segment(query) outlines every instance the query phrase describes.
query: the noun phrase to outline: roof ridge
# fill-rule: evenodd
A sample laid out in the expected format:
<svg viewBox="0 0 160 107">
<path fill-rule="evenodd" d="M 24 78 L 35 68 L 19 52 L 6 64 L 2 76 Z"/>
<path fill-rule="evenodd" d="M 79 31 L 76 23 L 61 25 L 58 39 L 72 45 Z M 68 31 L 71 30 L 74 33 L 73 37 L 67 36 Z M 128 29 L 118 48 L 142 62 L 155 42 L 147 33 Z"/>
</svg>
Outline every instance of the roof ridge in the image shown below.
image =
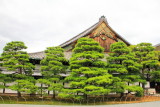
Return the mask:
<svg viewBox="0 0 160 107">
<path fill-rule="evenodd" d="M 68 45 L 70 43 L 66 43 L 74 39 L 75 38 L 79 37 L 80 38 L 79 36 L 86 32 L 87 31 L 93 29 L 93 27 L 97 25 L 99 22 L 96 23 L 87 29 L 75 36 L 63 43 L 58 46 L 61 46 L 62 47 L 66 45 L 64 44 Z M 83 36 L 82 35 L 82 37 L 83 37 Z"/>
<path fill-rule="evenodd" d="M 154 47 L 159 46 L 160 46 L 160 43 L 159 43 L 155 45 L 154 46 Z"/>
</svg>

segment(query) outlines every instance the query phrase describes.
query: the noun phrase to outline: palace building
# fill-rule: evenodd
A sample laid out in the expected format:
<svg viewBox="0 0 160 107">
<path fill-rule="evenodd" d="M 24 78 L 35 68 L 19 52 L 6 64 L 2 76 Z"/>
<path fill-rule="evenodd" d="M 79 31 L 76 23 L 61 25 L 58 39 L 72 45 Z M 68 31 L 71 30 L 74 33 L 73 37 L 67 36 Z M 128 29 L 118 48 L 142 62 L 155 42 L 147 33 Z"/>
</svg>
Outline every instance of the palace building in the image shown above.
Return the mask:
<svg viewBox="0 0 160 107">
<path fill-rule="evenodd" d="M 107 54 L 110 50 L 110 46 L 111 44 L 116 42 L 121 41 L 125 43 L 129 46 L 131 44 L 120 35 L 116 32 L 110 27 L 106 18 L 104 17 L 106 16 L 101 16 L 99 19 L 99 21 L 81 33 L 72 38 L 65 42 L 59 45 L 61 47 L 64 49 L 64 54 L 65 58 L 69 60 L 70 59 L 72 54 L 72 50 L 77 42 L 78 39 L 82 37 L 87 37 L 92 38 L 96 41 L 100 43 L 100 44 L 105 50 L 105 52 L 106 56 Z M 42 52 L 29 53 L 30 58 L 30 62 L 31 62 L 36 66 L 36 70 L 35 68 L 34 72 L 33 76 L 41 76 L 40 69 L 40 61 L 45 57 L 45 53 L 44 51 L 40 51 Z M 106 60 L 106 58 L 105 58 L 101 60 Z"/>
<path fill-rule="evenodd" d="M 106 16 L 102 16 L 100 17 L 98 22 L 87 29 L 81 33 L 72 38 L 65 42 L 60 45 L 59 46 L 63 48 L 65 50 L 64 54 L 67 59 L 70 59 L 72 53 L 72 49 L 73 49 L 78 39 L 82 37 L 87 37 L 92 38 L 96 41 L 100 43 L 101 46 L 105 49 L 105 53 L 108 53 L 110 49 L 110 45 L 115 42 L 122 41 L 128 45 L 129 45 L 131 44 L 120 35 L 111 28 L 108 23 L 106 18 L 104 17 Z M 30 58 L 34 60 L 35 59 L 40 60 L 44 58 L 45 56 L 45 55 L 44 51 L 40 52 L 30 53 L 29 52 Z"/>
<path fill-rule="evenodd" d="M 132 45 L 120 35 L 114 30 L 112 29 L 108 23 L 107 18 L 106 20 L 105 16 L 101 16 L 99 19 L 99 21 L 87 29 L 85 30 L 81 33 L 77 35 L 65 42 L 59 45 L 61 47 L 64 49 L 64 54 L 65 58 L 69 60 L 71 58 L 72 52 L 72 48 L 73 50 L 76 44 L 78 39 L 84 37 L 92 38 L 93 39 L 99 43 L 104 49 L 105 56 L 107 56 L 110 51 L 110 45 L 116 42 L 120 42 L 118 41 L 124 42 L 127 46 Z M 35 66 L 35 70 L 33 72 L 32 76 L 34 76 L 36 78 L 41 78 L 42 76 L 41 72 L 40 71 L 40 62 L 45 56 L 45 52 L 43 51 L 39 52 L 31 53 L 28 53 L 30 57 L 30 62 L 34 64 Z M 147 87 L 155 88 L 155 83 L 153 83 L 150 87 L 149 82 L 147 82 Z M 156 48 L 156 50 L 160 50 L 160 44 L 159 44 L 155 46 Z M 13 72 L 6 72 L 6 69 L 3 69 L 3 73 L 15 73 Z M 106 61 L 106 58 L 103 59 L 101 59 Z M 67 74 L 63 76 L 67 76 Z"/>
</svg>

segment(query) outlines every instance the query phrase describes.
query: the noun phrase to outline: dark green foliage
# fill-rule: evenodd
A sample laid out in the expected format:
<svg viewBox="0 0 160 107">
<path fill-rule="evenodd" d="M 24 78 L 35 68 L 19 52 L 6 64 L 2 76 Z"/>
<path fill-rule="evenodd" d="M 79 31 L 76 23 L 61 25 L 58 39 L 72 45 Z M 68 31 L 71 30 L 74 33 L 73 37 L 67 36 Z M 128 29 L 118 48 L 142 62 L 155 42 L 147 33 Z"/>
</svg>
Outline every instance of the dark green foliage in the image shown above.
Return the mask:
<svg viewBox="0 0 160 107">
<path fill-rule="evenodd" d="M 7 86 L 6 87 L 7 83 L 9 83 L 13 81 L 12 77 L 9 75 L 0 73 L 0 88 L 3 88 L 3 93 L 5 93 L 5 88 L 6 90 Z"/>
<path fill-rule="evenodd" d="M 160 70 L 156 71 L 152 71 L 151 76 L 151 81 L 158 82 L 160 82 Z"/>
<path fill-rule="evenodd" d="M 158 57 L 158 65 L 156 66 L 156 70 L 160 70 L 160 51 L 154 51 L 154 54 L 157 59 Z M 153 72 L 154 72 L 154 71 L 153 70 Z"/>
<path fill-rule="evenodd" d="M 37 92 L 38 88 L 35 84 L 36 84 L 36 79 L 35 81 L 34 77 L 25 75 L 26 74 L 13 74 L 10 76 L 15 83 L 15 84 L 9 87 L 11 89 L 17 91 L 17 96 L 20 97 L 21 97 L 21 92 L 23 92 L 29 94 L 35 94 Z"/>
<path fill-rule="evenodd" d="M 142 97 L 144 93 L 143 90 L 143 88 L 139 86 L 127 86 L 126 89 L 127 90 L 130 92 L 136 92 L 135 96 L 136 95 L 138 97 Z"/>
<path fill-rule="evenodd" d="M 159 62 L 158 63 L 158 67 L 157 65 L 155 71 L 153 70 L 150 74 L 151 81 L 158 82 L 160 82 L 160 51 L 154 51 L 155 57 L 157 57 Z"/>
<path fill-rule="evenodd" d="M 154 50 L 154 46 L 153 48 L 152 44 L 148 43 L 140 43 L 140 44 L 133 46 L 132 45 L 132 50 L 135 54 L 135 56 L 138 60 L 138 61 L 142 66 L 142 73 L 148 72 L 149 69 L 153 69 L 153 68 L 157 67 L 158 61 L 158 57 L 156 57 Z"/>
<path fill-rule="evenodd" d="M 42 98 L 42 96 L 47 94 L 47 90 L 48 89 L 44 88 L 44 84 L 46 86 L 50 84 L 50 82 L 46 79 L 38 79 L 37 82 L 38 83 L 42 84 L 41 85 L 41 87 L 39 87 L 38 92 L 41 96 Z"/>
<path fill-rule="evenodd" d="M 112 83 L 112 75 L 108 74 L 106 68 L 105 70 L 106 64 L 106 63 L 101 60 L 104 56 L 103 52 L 104 50 L 98 43 L 92 39 L 86 38 L 80 38 L 77 42 L 77 43 L 74 49 L 73 48 L 73 53 L 71 58 L 70 61 L 70 70 L 72 71 L 70 75 L 64 79 L 68 82 L 70 82 L 70 89 L 64 89 L 63 88 L 62 93 L 59 94 L 59 97 L 63 97 L 77 99 L 82 99 L 88 95 L 92 95 L 92 96 L 108 94 L 110 92 L 110 88 L 109 90 L 108 85 Z M 84 96 L 84 97 L 82 96 L 83 94 Z"/>
<path fill-rule="evenodd" d="M 160 82 L 160 64 L 158 60 L 160 60 L 160 52 L 153 52 L 154 48 L 150 44 L 146 43 L 139 44 L 135 46 L 130 46 L 130 49 L 124 42 L 118 42 L 111 45 L 111 52 L 107 58 L 107 63 L 101 60 L 104 58 L 104 50 L 97 42 L 92 39 L 86 38 L 80 38 L 77 42 L 70 60 L 70 65 L 69 70 L 71 71 L 70 75 L 63 80 L 61 74 L 67 72 L 67 66 L 65 66 L 68 62 L 64 57 L 64 50 L 60 47 L 50 47 L 45 50 L 46 57 L 41 61 L 41 72 L 44 78 L 36 80 L 30 76 L 34 67 L 29 61 L 29 57 L 26 52 L 22 51 L 23 49 L 27 49 L 23 42 L 12 42 L 7 44 L 2 55 L 1 59 L 3 61 L 2 66 L 6 67 L 9 70 L 17 70 L 18 72 L 12 75 L 6 75 L 0 73 L 0 81 L 1 83 L 0 88 L 5 88 L 6 83 L 11 81 L 15 81 L 15 84 L 9 88 L 17 91 L 19 96 L 23 92 L 29 94 L 35 94 L 37 91 L 42 96 L 48 92 L 49 95 L 49 91 L 53 91 L 53 99 L 58 94 L 59 98 L 81 100 L 87 98 L 87 96 L 93 96 L 95 97 L 109 94 L 110 92 L 123 93 L 127 90 L 129 94 L 131 92 L 136 92 L 136 96 L 143 96 L 143 89 L 139 86 L 134 85 L 134 83 L 139 82 L 144 84 L 146 83 L 146 79 L 144 75 L 146 73 L 148 77 L 150 77 L 152 81 L 156 82 Z M 64 87 L 61 82 L 69 82 L 69 87 Z M 41 87 L 35 86 L 36 82 L 40 83 Z"/>
<path fill-rule="evenodd" d="M 2 62 L 2 66 L 6 68 L 8 70 L 15 71 L 15 73 L 11 76 L 13 80 L 16 80 L 17 84 L 15 84 L 12 86 L 11 87 L 12 90 L 17 90 L 18 92 L 17 94 L 19 98 L 21 96 L 21 92 L 25 92 L 29 93 L 29 91 L 32 92 L 33 88 L 33 83 L 30 82 L 34 82 L 26 79 L 26 78 L 33 78 L 29 76 L 33 75 L 32 74 L 32 69 L 33 71 L 34 67 L 29 61 L 29 55 L 24 51 L 23 50 L 27 48 L 23 42 L 19 41 L 15 41 L 7 43 L 5 47 L 3 49 L 2 58 L 1 56 Z M 32 80 L 34 79 L 30 79 Z M 30 91 L 29 89 L 30 87 Z"/>
<path fill-rule="evenodd" d="M 117 74 L 115 77 L 114 81 L 111 87 L 113 92 L 122 93 L 126 90 L 131 91 L 135 91 L 130 89 L 130 86 L 127 86 L 126 83 L 133 83 L 142 81 L 145 82 L 145 80 L 143 80 L 140 74 L 140 69 L 142 66 L 136 61 L 139 59 L 135 58 L 135 56 L 131 51 L 131 50 L 125 43 L 121 42 L 117 42 L 117 43 L 112 44 L 110 48 L 111 52 L 110 54 L 109 52 L 109 57 L 107 58 L 108 62 L 107 68 L 108 66 L 108 71 L 113 74 Z M 135 86 L 138 87 L 140 86 Z M 138 92 L 137 90 L 136 92 Z"/>
<path fill-rule="evenodd" d="M 13 85 L 9 87 L 11 88 L 10 89 L 20 92 L 24 92 L 28 94 L 31 94 L 37 92 L 38 88 L 35 84 L 28 80 L 16 80 L 15 82 L 17 83 Z"/>
<path fill-rule="evenodd" d="M 50 77 L 48 78 L 55 77 L 56 79 L 57 75 L 60 75 L 61 72 L 62 74 L 65 70 L 65 66 L 62 64 L 67 61 L 64 57 L 63 50 L 61 47 L 48 47 L 47 50 L 45 50 L 46 57 L 41 61 L 42 66 L 41 67 L 42 74 L 47 78 Z"/>
<path fill-rule="evenodd" d="M 13 71 L 17 70 L 18 72 L 16 73 L 30 75 L 32 74 L 32 69 L 34 69 L 34 66 L 30 63 L 29 62 L 29 57 L 27 53 L 23 51 L 22 50 L 27 48 L 23 42 L 17 41 L 15 41 L 7 43 L 5 47 L 4 46 L 2 56 L 3 66 L 7 68 L 7 70 L 11 70 Z"/>
<path fill-rule="evenodd" d="M 154 71 L 158 70 L 159 66 L 159 58 L 158 53 L 156 57 L 156 52 L 154 52 L 154 46 L 153 48 L 152 44 L 148 43 L 141 43 L 134 46 L 131 46 L 132 51 L 134 52 L 135 56 L 138 60 L 137 60 L 140 65 L 142 66 L 141 71 L 141 76 L 144 76 L 142 77 L 149 80 L 151 75 L 149 74 L 152 73 Z M 142 82 L 142 87 L 145 88 L 144 82 L 143 84 Z M 147 79 L 146 77 L 147 75 Z"/>
<path fill-rule="evenodd" d="M 64 58 L 64 52 L 63 54 L 64 50 L 60 47 L 48 47 L 45 51 L 46 56 L 41 62 L 42 66 L 41 67 L 42 75 L 43 75 L 45 79 L 42 79 L 44 80 L 40 82 L 47 85 L 48 85 L 48 89 L 49 91 L 53 91 L 53 96 L 55 99 L 55 93 L 56 91 L 60 91 L 60 90 L 62 87 L 61 83 L 60 85 L 61 75 L 63 73 L 65 73 L 67 66 L 63 65 L 68 61 Z M 46 80 L 47 82 L 47 83 L 45 82 Z M 44 82 L 46 83 L 43 83 Z"/>
<path fill-rule="evenodd" d="M 60 83 L 50 83 L 50 86 L 48 88 L 49 91 L 53 91 L 54 95 L 56 91 L 58 93 L 63 89 L 63 85 Z"/>
</svg>

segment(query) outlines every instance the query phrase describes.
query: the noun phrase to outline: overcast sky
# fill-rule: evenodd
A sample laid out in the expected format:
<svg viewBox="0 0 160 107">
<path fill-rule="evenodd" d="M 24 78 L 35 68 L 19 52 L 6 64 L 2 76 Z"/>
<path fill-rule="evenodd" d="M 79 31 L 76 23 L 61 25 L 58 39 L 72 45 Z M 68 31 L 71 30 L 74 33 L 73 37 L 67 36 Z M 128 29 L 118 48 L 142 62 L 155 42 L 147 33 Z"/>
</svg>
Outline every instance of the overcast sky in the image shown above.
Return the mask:
<svg viewBox="0 0 160 107">
<path fill-rule="evenodd" d="M 28 47 L 27 51 L 32 52 L 43 51 L 47 47 L 60 45 L 60 44 L 73 37 L 85 30 L 94 24 L 99 21 L 99 19 L 102 15 L 106 16 L 108 22 L 111 27 L 119 34 L 132 44 L 136 44 L 142 42 L 149 42 L 154 45 L 160 43 L 160 0 L 0 0 L 0 54 L 3 48 L 7 42 L 14 41 L 23 41 L 26 45 Z"/>
</svg>

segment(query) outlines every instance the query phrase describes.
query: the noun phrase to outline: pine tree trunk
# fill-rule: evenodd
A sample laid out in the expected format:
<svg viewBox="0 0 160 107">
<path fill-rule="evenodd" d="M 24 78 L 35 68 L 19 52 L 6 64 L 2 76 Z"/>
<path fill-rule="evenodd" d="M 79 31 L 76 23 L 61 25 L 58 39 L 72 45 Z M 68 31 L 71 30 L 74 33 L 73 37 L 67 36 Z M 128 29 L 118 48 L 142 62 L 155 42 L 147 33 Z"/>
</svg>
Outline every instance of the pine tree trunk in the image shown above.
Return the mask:
<svg viewBox="0 0 160 107">
<path fill-rule="evenodd" d="M 44 84 L 41 84 L 41 98 L 43 93 L 42 91 L 43 85 Z"/>
<path fill-rule="evenodd" d="M 89 99 L 88 98 L 87 94 L 84 94 L 84 95 L 85 100 Z"/>
<path fill-rule="evenodd" d="M 50 91 L 48 91 L 48 95 L 50 95 Z"/>
<path fill-rule="evenodd" d="M 130 85 L 129 81 L 128 83 L 128 87 Z M 129 91 L 128 91 L 127 95 L 131 92 Z"/>
<path fill-rule="evenodd" d="M 5 88 L 3 88 L 3 93 L 5 93 Z"/>
<path fill-rule="evenodd" d="M 145 89 L 145 83 L 142 83 L 142 88 Z"/>
<path fill-rule="evenodd" d="M 37 95 L 35 93 L 31 93 L 30 96 L 31 97 L 35 97 Z"/>
<path fill-rule="evenodd" d="M 21 96 L 21 94 L 18 90 L 17 92 L 17 97 L 20 98 Z"/>
<path fill-rule="evenodd" d="M 54 100 L 56 95 L 55 94 L 55 90 L 53 90 L 53 98 Z"/>
<path fill-rule="evenodd" d="M 141 85 L 140 81 L 139 83 L 139 87 Z"/>
<path fill-rule="evenodd" d="M 124 95 L 124 93 L 121 93 L 120 97 L 121 99 Z"/>
<path fill-rule="evenodd" d="M 22 68 L 19 68 L 19 74 L 22 74 Z"/>
<path fill-rule="evenodd" d="M 4 83 L 3 93 L 5 93 L 5 91 L 6 83 Z"/>
<path fill-rule="evenodd" d="M 36 92 L 34 92 L 30 94 L 30 97 L 35 97 L 36 96 Z M 36 85 L 36 83 L 33 84 Z"/>
<path fill-rule="evenodd" d="M 145 89 L 145 85 L 146 84 L 142 83 L 142 88 Z M 144 77 L 144 69 L 142 69 L 142 74 Z"/>
<path fill-rule="evenodd" d="M 48 95 L 50 95 L 50 91 L 48 90 Z M 50 85 L 48 85 L 48 89 L 49 88 Z"/>
</svg>

